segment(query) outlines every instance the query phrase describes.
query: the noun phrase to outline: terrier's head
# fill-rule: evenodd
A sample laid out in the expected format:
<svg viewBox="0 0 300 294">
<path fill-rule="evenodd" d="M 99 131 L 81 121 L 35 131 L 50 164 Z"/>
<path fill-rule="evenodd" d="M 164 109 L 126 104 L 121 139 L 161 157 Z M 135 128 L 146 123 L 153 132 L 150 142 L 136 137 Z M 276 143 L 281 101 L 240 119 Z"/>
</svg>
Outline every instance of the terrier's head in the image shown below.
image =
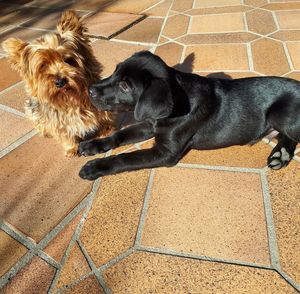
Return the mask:
<svg viewBox="0 0 300 294">
<path fill-rule="evenodd" d="M 55 107 L 62 108 L 69 108 L 73 106 L 82 106 L 89 103 L 87 91 L 89 85 L 99 78 L 101 67 L 94 56 L 90 44 L 90 40 L 85 34 L 87 30 L 83 24 L 81 19 L 72 11 L 67 11 L 63 13 L 57 27 L 57 32 L 46 35 L 30 43 L 25 42 L 19 39 L 11 38 L 2 43 L 3 48 L 8 54 L 9 61 L 12 67 L 18 71 L 26 82 L 26 86 L 31 96 L 36 97 L 39 101 L 49 103 Z"/>
</svg>

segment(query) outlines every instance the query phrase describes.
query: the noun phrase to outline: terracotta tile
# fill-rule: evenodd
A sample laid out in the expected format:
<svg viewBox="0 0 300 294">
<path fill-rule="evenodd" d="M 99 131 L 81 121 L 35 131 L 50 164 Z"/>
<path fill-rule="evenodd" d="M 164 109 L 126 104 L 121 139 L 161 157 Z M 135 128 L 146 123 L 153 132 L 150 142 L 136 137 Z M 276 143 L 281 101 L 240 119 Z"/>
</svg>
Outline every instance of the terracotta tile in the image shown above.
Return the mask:
<svg viewBox="0 0 300 294">
<path fill-rule="evenodd" d="M 199 44 L 211 44 L 238 43 L 245 43 L 251 41 L 252 41 L 258 38 L 258 36 L 251 33 L 245 32 L 238 32 L 236 33 L 227 33 L 205 34 L 190 34 L 182 37 L 176 40 L 177 41 L 184 44 L 188 45 Z"/>
<path fill-rule="evenodd" d="M 253 6 L 255 7 L 259 7 L 263 6 L 268 3 L 268 0 L 244 0 L 244 4 L 247 5 Z"/>
<path fill-rule="evenodd" d="M 91 294 L 105 294 L 105 293 L 99 284 L 99 283 L 94 275 L 92 275 L 85 279 L 75 286 L 68 290 L 63 293 L 76 294 L 84 294 L 88 293 Z"/>
<path fill-rule="evenodd" d="M 290 73 L 284 76 L 286 77 L 298 80 L 300 81 L 300 72 L 294 72 Z"/>
<path fill-rule="evenodd" d="M 24 106 L 25 100 L 29 98 L 29 97 L 26 92 L 25 87 L 23 82 L 22 82 L 7 90 L 1 93 L 0 94 L 0 103 L 15 109 L 21 112 L 24 112 Z"/>
<path fill-rule="evenodd" d="M 0 75 L 0 91 L 2 91 L 6 88 L 9 87 L 18 82 L 22 79 L 21 78 L 18 73 L 15 72 L 17 71 L 12 70 L 7 60 L 7 58 L 1 58 L 0 61 L 0 68 L 2 69 Z"/>
<path fill-rule="evenodd" d="M 147 43 L 155 43 L 159 40 L 158 39 L 161 29 L 163 23 L 163 19 L 159 18 L 153 18 L 149 17 L 122 33 L 117 36 L 116 39 L 132 41 Z"/>
<path fill-rule="evenodd" d="M 219 78 L 232 79 L 240 78 L 253 77 L 260 76 L 259 74 L 252 72 L 248 71 L 250 72 L 213 72 L 210 73 L 204 72 L 198 72 L 196 73 L 203 76 Z"/>
<path fill-rule="evenodd" d="M 195 8 L 215 7 L 224 6 L 230 6 L 242 4 L 240 0 L 195 0 L 194 7 Z"/>
<path fill-rule="evenodd" d="M 230 6 L 212 7 L 206 7 L 195 9 L 190 10 L 186 12 L 185 13 L 185 14 L 194 15 L 214 14 L 228 13 L 241 12 L 245 12 L 254 8 L 251 7 L 242 5 L 236 5 L 234 6 Z"/>
<path fill-rule="evenodd" d="M 129 14 L 121 13 L 98 12 L 90 16 L 85 19 L 86 26 L 87 26 L 89 34 L 95 36 L 100 36 L 108 38 L 113 35 L 117 32 L 133 23 L 143 17 L 142 15 Z"/>
<path fill-rule="evenodd" d="M 209 165 L 226 166 L 242 167 L 257 168 L 264 168 L 267 164 L 267 158 L 270 154 L 272 149 L 271 150 L 270 146 L 264 143 L 259 143 L 253 146 L 236 146 L 220 149 L 203 151 L 205 150 L 191 150 L 180 162 L 186 163 L 205 164 Z"/>
<path fill-rule="evenodd" d="M 123 153 L 127 153 L 130 152 L 135 151 L 138 149 L 133 145 L 123 145 L 125 146 L 118 147 L 112 150 L 112 151 L 111 155 L 115 155 Z"/>
<path fill-rule="evenodd" d="M 111 12 L 126 13 L 139 13 L 148 8 L 154 5 L 160 1 L 158 0 L 142 0 L 144 1 L 136 0 L 124 0 L 120 1 L 102 0 L 81 0 L 76 3 L 77 4 L 72 5 L 73 8 L 89 10 L 98 10 Z"/>
<path fill-rule="evenodd" d="M 286 43 L 289 53 L 289 54 L 291 58 L 293 66 L 295 70 L 300 70 L 300 58 L 299 54 L 300 48 L 300 42 L 288 42 Z"/>
<path fill-rule="evenodd" d="M 115 69 L 117 64 L 123 61 L 130 56 L 136 52 L 144 50 L 147 50 L 151 47 L 137 45 L 127 44 L 116 42 L 110 41 L 98 40 L 92 44 L 92 45 L 96 58 L 100 61 L 104 68 L 102 73 L 102 77 L 108 76 L 112 74 Z"/>
<path fill-rule="evenodd" d="M 272 14 L 273 13 L 258 9 L 254 10 L 246 13 L 246 17 L 248 26 L 248 29 L 253 32 L 265 35 L 277 30 L 276 25 L 273 18 Z"/>
<path fill-rule="evenodd" d="M 268 265 L 270 262 L 269 258 L 267 234 L 260 178 L 258 174 L 217 171 L 199 169 L 177 168 L 160 168 L 155 174 L 150 201 L 141 243 L 146 246 L 164 248 L 192 254 L 228 259 L 239 260 Z"/>
<path fill-rule="evenodd" d="M 37 16 L 37 17 L 23 24 L 22 23 L 22 27 L 28 27 L 40 29 L 52 30 L 56 30 L 56 28 L 57 24 L 61 17 L 63 11 L 59 11 L 51 9 L 43 9 Z M 76 13 L 80 16 L 83 16 L 87 14 L 87 12 L 81 12 L 77 11 Z"/>
<path fill-rule="evenodd" d="M 300 30 L 288 30 L 284 31 L 279 31 L 271 35 L 271 37 L 279 40 L 286 41 L 300 41 Z"/>
<path fill-rule="evenodd" d="M 181 36 L 187 33 L 187 31 L 190 19 L 188 16 L 179 14 L 168 18 L 168 19 L 163 30 L 162 34 L 170 38 L 176 38 Z"/>
<path fill-rule="evenodd" d="M 72 248 L 70 254 L 62 268 L 60 275 L 55 286 L 56 290 L 71 283 L 83 275 L 89 273 L 91 270 L 82 252 L 77 243 L 75 243 L 75 244 Z"/>
<path fill-rule="evenodd" d="M 0 174 L 0 185 L 2 188 L 2 196 L 0 210 L 0 216 L 29 236 L 38 241 L 48 232 L 72 209 L 88 194 L 93 183 L 81 180 L 78 175 L 80 168 L 87 160 L 86 158 L 68 158 L 64 157 L 62 147 L 53 140 L 36 136 L 31 139 L 11 152 L 0 160 L 0 167 L 4 172 Z"/>
<path fill-rule="evenodd" d="M 174 0 L 172 7 L 172 10 L 175 11 L 182 12 L 192 8 L 193 6 L 193 2 L 195 1 L 191 0 L 184 0 L 186 1 L 178 0 Z"/>
<path fill-rule="evenodd" d="M 19 138 L 23 136 L 34 128 L 31 122 L 22 117 L 0 110 L 0 122 L 1 126 L 0 141 L 0 150 L 1 150 L 5 148 L 11 144 Z"/>
<path fill-rule="evenodd" d="M 300 9 L 300 3 L 298 2 L 294 2 L 292 3 L 271 3 L 264 6 L 263 8 L 269 10 L 273 11 L 280 10 L 289 10 Z M 280 1 L 277 2 L 283 2 L 282 0 Z"/>
<path fill-rule="evenodd" d="M 25 41 L 30 41 L 40 37 L 46 34 L 48 32 L 40 30 L 36 30 L 28 28 L 27 28 L 16 27 L 4 32 L 0 35 L 0 44 L 5 40 L 12 37 L 17 38 L 19 38 Z M 0 53 L 2 53 L 4 52 L 1 46 L 0 47 Z"/>
<path fill-rule="evenodd" d="M 41 259 L 37 257 L 33 257 L 30 263 L 20 270 L 12 280 L 1 289 L 1 294 L 24 293 L 30 293 L 34 294 L 43 293 L 47 293 L 48 288 L 49 288 L 55 273 L 55 269 L 49 265 Z"/>
<path fill-rule="evenodd" d="M 160 16 L 165 17 L 167 14 L 170 7 L 172 3 L 172 0 L 166 0 L 161 3 L 150 9 L 143 12 L 143 14 L 145 14 L 151 16 Z"/>
<path fill-rule="evenodd" d="M 290 70 L 285 53 L 283 47 L 281 43 L 273 40 L 267 39 L 262 39 L 255 41 L 251 44 L 252 48 L 252 52 L 254 68 L 257 72 L 267 75 L 281 75 L 288 72 Z"/>
<path fill-rule="evenodd" d="M 155 54 L 161 57 L 169 66 L 173 66 L 179 64 L 180 62 L 181 57 L 183 49 L 183 46 L 179 45 L 175 43 L 170 43 L 163 45 L 156 48 Z"/>
<path fill-rule="evenodd" d="M 300 10 L 297 10 L 293 11 L 280 11 L 276 12 L 277 19 L 279 24 L 279 27 L 282 29 L 299 29 L 300 27 Z"/>
<path fill-rule="evenodd" d="M 285 273 L 286 273 L 299 284 L 300 282 L 300 254 L 299 250 L 300 238 L 299 232 L 300 228 L 300 213 L 299 215 L 300 207 L 299 197 L 300 191 L 300 166 L 298 162 L 293 161 L 288 167 L 277 172 L 268 169 L 268 176 L 269 188 L 271 199 L 275 229 L 277 237 L 277 242 L 279 249 L 280 260 L 281 266 Z"/>
<path fill-rule="evenodd" d="M 244 22 L 242 13 L 226 13 L 228 14 L 214 15 L 207 15 L 195 16 L 192 18 L 191 33 L 201 33 L 214 32 L 216 33 L 221 32 L 225 32 L 244 31 Z"/>
<path fill-rule="evenodd" d="M 33 6 L 44 7 L 59 8 L 63 6 L 64 6 L 66 10 L 66 8 L 72 6 L 70 5 L 74 4 L 74 0 L 50 0 L 52 1 L 44 0 L 36 0 L 32 1 L 29 1 L 31 2 L 26 5 L 29 6 Z"/>
<path fill-rule="evenodd" d="M 6 273 L 25 253 L 27 253 L 28 249 L 11 237 L 6 233 L 5 232 L 0 230 L 0 265 L 1 263 L 0 272 L 0 277 Z"/>
<path fill-rule="evenodd" d="M 149 175 L 149 171 L 143 170 L 141 171 L 121 174 L 117 176 L 110 176 L 102 179 L 101 186 L 96 199 L 94 201 L 93 206 L 86 221 L 80 238 L 97 267 L 107 262 L 133 246 L 138 225 Z"/>
<path fill-rule="evenodd" d="M 169 41 L 169 40 L 162 36 L 159 38 L 159 43 L 158 41 L 159 44 L 163 44 Z"/>
<path fill-rule="evenodd" d="M 57 236 L 53 238 L 45 248 L 44 251 L 45 252 L 57 261 L 60 262 L 66 250 L 75 231 L 82 217 L 83 213 L 83 211 L 82 211 L 72 219 L 69 224 L 65 226 L 65 227 Z"/>
<path fill-rule="evenodd" d="M 196 54 L 194 66 L 195 66 L 194 70 L 248 70 L 248 63 L 246 46 L 241 44 L 224 44 L 220 45 L 207 45 L 191 46 L 187 47 L 185 54 L 186 56 L 193 52 Z"/>
<path fill-rule="evenodd" d="M 136 252 L 110 268 L 105 273 L 105 279 L 108 286 L 114 293 L 123 294 L 158 293 L 162 294 L 177 293 L 199 293 L 203 294 L 214 293 L 274 293 L 283 294 L 290 293 L 298 293 L 274 271 L 241 266 L 197 260 L 159 254 L 152 254 L 141 252 Z"/>
</svg>

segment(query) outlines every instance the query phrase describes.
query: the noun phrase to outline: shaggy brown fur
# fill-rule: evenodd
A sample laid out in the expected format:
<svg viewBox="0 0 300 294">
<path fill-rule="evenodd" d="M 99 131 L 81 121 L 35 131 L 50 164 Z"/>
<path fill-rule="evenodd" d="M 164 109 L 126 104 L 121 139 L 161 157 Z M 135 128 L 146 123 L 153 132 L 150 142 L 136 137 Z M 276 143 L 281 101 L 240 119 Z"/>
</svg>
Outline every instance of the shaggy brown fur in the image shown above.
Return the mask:
<svg viewBox="0 0 300 294">
<path fill-rule="evenodd" d="M 86 30 L 80 18 L 72 11 L 65 11 L 62 16 L 57 26 L 57 32 L 40 38 L 31 43 L 24 42 L 20 39 L 10 38 L 2 43 L 3 48 L 8 54 L 11 66 L 20 73 L 26 84 L 26 89 L 32 98 L 26 101 L 25 112 L 33 122 L 37 130 L 45 136 L 52 137 L 59 141 L 64 147 L 66 156 L 77 156 L 78 144 L 83 138 L 99 135 L 105 135 L 113 129 L 112 117 L 109 113 L 95 109 L 90 102 L 88 94 L 88 86 L 93 83 L 100 77 L 101 66 L 97 61 L 93 54 L 89 39 L 85 34 Z"/>
</svg>

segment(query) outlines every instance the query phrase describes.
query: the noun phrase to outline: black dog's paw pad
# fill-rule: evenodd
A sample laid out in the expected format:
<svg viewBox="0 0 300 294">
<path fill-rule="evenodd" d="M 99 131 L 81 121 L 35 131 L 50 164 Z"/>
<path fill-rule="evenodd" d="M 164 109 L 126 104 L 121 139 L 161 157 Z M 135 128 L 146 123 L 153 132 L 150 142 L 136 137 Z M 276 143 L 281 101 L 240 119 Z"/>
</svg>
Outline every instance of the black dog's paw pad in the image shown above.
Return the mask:
<svg viewBox="0 0 300 294">
<path fill-rule="evenodd" d="M 268 162 L 268 166 L 272 169 L 276 170 L 281 169 L 281 168 L 286 166 L 290 161 L 291 160 L 291 156 L 283 146 L 279 151 L 274 152 L 269 158 Z"/>
<path fill-rule="evenodd" d="M 82 141 L 84 142 L 80 142 L 78 150 L 79 154 L 85 156 L 92 156 L 97 154 L 98 152 L 97 148 L 93 142 L 91 141 Z"/>
</svg>

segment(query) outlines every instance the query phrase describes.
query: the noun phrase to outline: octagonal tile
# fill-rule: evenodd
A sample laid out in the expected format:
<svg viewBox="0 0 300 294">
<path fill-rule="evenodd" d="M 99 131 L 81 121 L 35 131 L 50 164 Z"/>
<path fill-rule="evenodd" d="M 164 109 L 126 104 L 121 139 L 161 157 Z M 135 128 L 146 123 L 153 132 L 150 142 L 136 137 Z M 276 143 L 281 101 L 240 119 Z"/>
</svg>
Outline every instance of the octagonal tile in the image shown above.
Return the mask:
<svg viewBox="0 0 300 294">
<path fill-rule="evenodd" d="M 258 9 L 254 10 L 246 13 L 246 17 L 249 31 L 250 31 L 264 35 L 271 33 L 277 30 L 276 25 L 273 18 L 272 13 L 264 10 Z"/>
<path fill-rule="evenodd" d="M 179 45 L 176 43 L 167 43 L 167 44 L 160 46 L 156 48 L 155 54 L 159 55 L 169 66 L 173 66 L 179 64 L 180 62 L 181 57 L 183 49 L 183 46 Z"/>
<path fill-rule="evenodd" d="M 181 36 L 187 33 L 187 31 L 190 19 L 188 16 L 179 14 L 178 15 L 172 16 L 168 18 L 164 28 L 162 34 L 170 38 L 176 38 Z"/>
<path fill-rule="evenodd" d="M 254 69 L 258 72 L 267 75 L 276 75 L 280 76 L 286 73 L 290 70 L 283 46 L 281 43 L 273 40 L 263 38 L 259 40 L 255 41 L 251 44 L 252 48 L 252 52 Z"/>
<path fill-rule="evenodd" d="M 173 11 L 182 12 L 192 8 L 193 6 L 193 4 L 194 0 L 184 0 L 186 1 L 178 0 L 174 0 L 173 3 L 172 8 L 171 8 Z"/>
</svg>

